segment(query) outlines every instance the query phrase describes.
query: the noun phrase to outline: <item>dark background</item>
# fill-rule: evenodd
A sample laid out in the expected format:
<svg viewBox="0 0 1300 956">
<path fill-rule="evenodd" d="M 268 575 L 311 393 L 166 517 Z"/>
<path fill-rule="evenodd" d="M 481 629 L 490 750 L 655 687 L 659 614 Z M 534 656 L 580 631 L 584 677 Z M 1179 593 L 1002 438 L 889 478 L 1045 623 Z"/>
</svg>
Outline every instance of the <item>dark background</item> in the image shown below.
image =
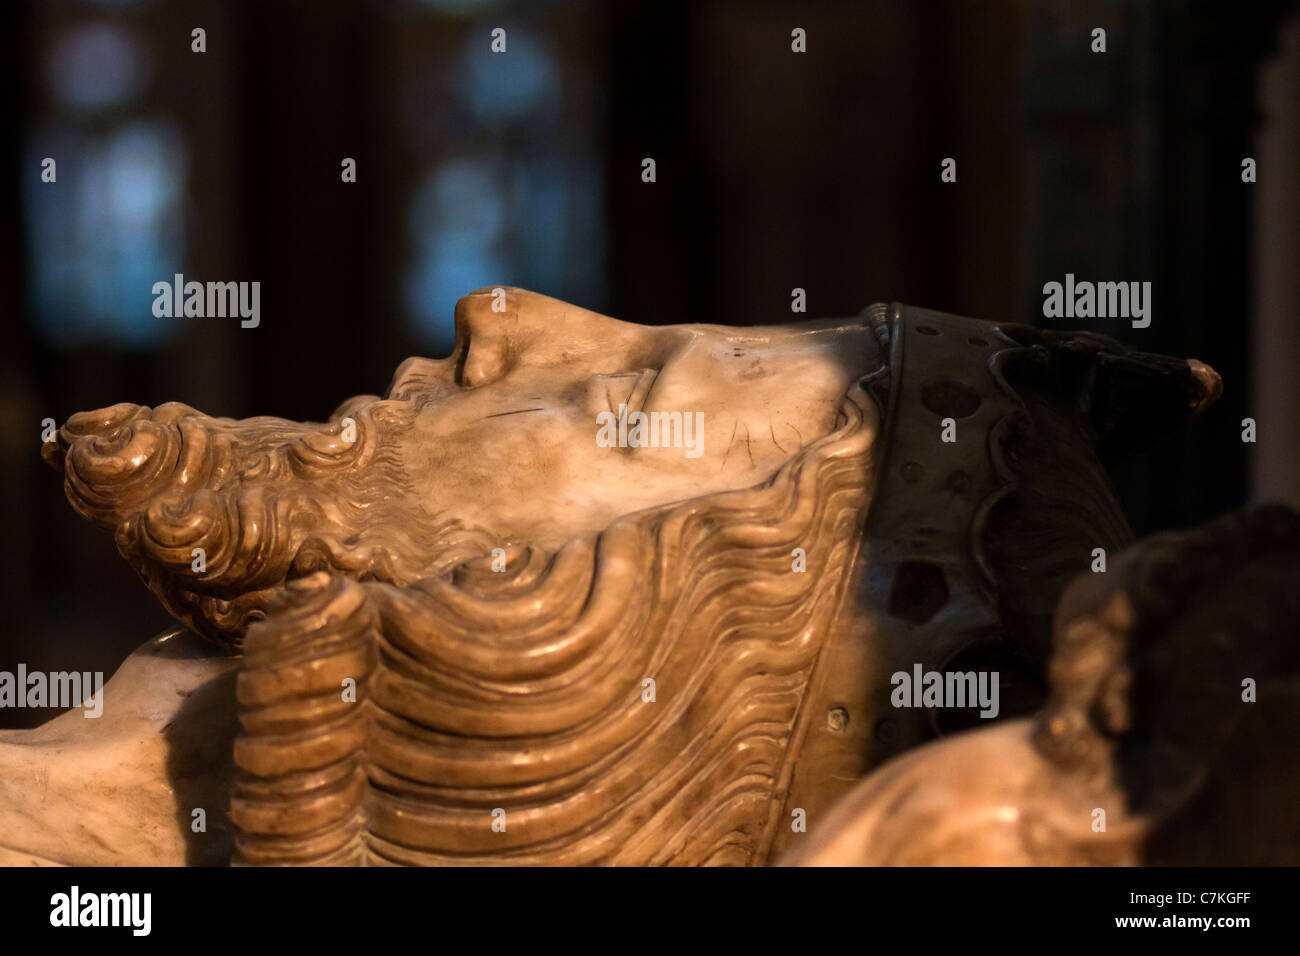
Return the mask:
<svg viewBox="0 0 1300 956">
<path fill-rule="evenodd" d="M 1294 3 L 963 0 L 778 3 L 755 0 L 506 3 L 478 0 L 238 0 L 230 3 L 52 0 L 8 7 L 0 52 L 8 140 L 0 301 L 5 320 L 0 376 L 0 501 L 4 501 L 0 668 L 114 670 L 123 656 L 170 622 L 102 533 L 74 515 L 39 455 L 40 421 L 119 402 L 183 401 L 211 414 L 322 420 L 347 395 L 382 392 L 402 357 L 447 353 L 455 297 L 483 285 L 518 284 L 632 321 L 761 324 L 789 322 L 792 288 L 806 289 L 809 317 L 854 314 L 870 302 L 891 299 L 961 314 L 1042 324 L 1042 283 L 1065 278 L 1153 282 L 1153 325 L 1134 331 L 1125 320 L 1072 320 L 1146 350 L 1203 359 L 1225 376 L 1225 397 L 1201 422 L 1122 468 L 1117 484 L 1138 534 L 1197 523 L 1263 495 L 1300 503 L 1300 404 L 1296 399 L 1300 69 Z M 188 279 L 262 282 L 261 327 L 243 330 L 236 319 L 155 319 L 150 286 L 178 271 Z M 48 714 L 5 710 L 0 726 L 30 725 Z M 1241 419 L 1260 421 L 1259 445 L 1241 443 Z M 1241 160 L 1259 158 L 1259 183 L 1242 183 Z M 57 159 L 57 183 L 41 183 L 41 158 Z M 957 159 L 957 183 L 939 181 L 942 158 Z M 357 160 L 358 182 L 341 183 L 342 158 Z M 492 28 L 506 29 L 507 53 L 490 52 Z M 641 182 L 642 158 L 656 159 L 657 183 Z M 793 28 L 807 30 L 807 53 L 791 52 Z M 1107 30 L 1107 52 L 1091 52 L 1093 28 Z M 206 30 L 206 53 L 191 52 L 193 28 Z"/>
</svg>

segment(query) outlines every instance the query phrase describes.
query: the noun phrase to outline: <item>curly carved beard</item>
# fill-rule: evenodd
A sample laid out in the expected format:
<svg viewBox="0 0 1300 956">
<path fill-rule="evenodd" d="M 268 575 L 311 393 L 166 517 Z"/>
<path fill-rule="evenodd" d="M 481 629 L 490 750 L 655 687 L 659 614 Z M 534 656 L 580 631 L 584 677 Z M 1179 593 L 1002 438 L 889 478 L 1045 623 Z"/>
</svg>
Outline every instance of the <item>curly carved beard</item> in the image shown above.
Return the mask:
<svg viewBox="0 0 1300 956">
<path fill-rule="evenodd" d="M 245 864 L 406 865 L 762 864 L 775 840 L 800 734 L 812 718 L 807 688 L 853 573 L 874 474 L 873 444 L 879 420 L 871 401 L 857 384 L 847 390 L 834 431 L 810 443 L 764 483 L 625 515 L 600 533 L 577 536 L 554 554 L 519 548 L 500 574 L 484 558 L 405 588 L 321 573 L 295 582 L 277 597 L 268 617 L 250 630 L 237 684 L 240 730 L 234 750 L 238 772 L 230 813 L 238 829 L 236 862 Z M 791 561 L 793 548 L 806 550 L 807 569 L 796 574 Z"/>
<path fill-rule="evenodd" d="M 48 463 L 65 471 L 65 492 L 77 513 L 114 533 L 118 549 L 171 614 L 202 635 L 226 647 L 240 647 L 246 627 L 264 617 L 270 597 L 289 580 L 327 569 L 355 578 L 404 585 L 491 550 L 497 540 L 485 532 L 429 515 L 418 503 L 410 476 L 402 469 L 397 449 L 419 408 L 408 402 L 375 400 L 364 396 L 346 402 L 324 426 L 311 426 L 265 416 L 243 420 L 209 417 L 183 404 L 170 402 L 155 409 L 127 404 L 73 415 L 41 453 Z M 346 441 L 342 423 L 346 416 L 356 421 L 355 441 Z"/>
<path fill-rule="evenodd" d="M 409 479 L 397 465 L 396 449 L 414 411 L 411 402 L 351 402 L 319 430 L 274 419 L 211 420 L 180 404 L 150 410 L 123 405 L 71 419 L 49 459 L 66 465 L 68 496 L 81 514 L 117 531 L 119 547 L 174 613 L 230 646 L 249 628 L 237 691 L 241 733 L 234 750 L 240 773 L 232 803 L 240 863 L 763 862 L 770 849 L 802 722 L 807 686 L 851 575 L 871 487 L 876 408 L 857 383 L 844 396 L 834 431 L 812 442 L 763 484 L 627 515 L 599 534 L 584 534 L 555 553 L 508 548 L 508 573 L 497 573 L 485 557 L 496 542 L 478 532 L 425 519 L 413 533 Z M 357 442 L 344 448 L 337 424 L 346 413 L 358 421 Z M 193 547 L 209 549 L 207 573 L 190 573 Z M 486 826 L 497 807 L 510 808 L 508 833 Z M 807 549 L 807 573 L 792 573 L 792 548 Z M 643 679 L 658 679 L 658 701 L 645 704 Z M 339 697 L 340 680 L 356 682 L 353 703 Z"/>
</svg>

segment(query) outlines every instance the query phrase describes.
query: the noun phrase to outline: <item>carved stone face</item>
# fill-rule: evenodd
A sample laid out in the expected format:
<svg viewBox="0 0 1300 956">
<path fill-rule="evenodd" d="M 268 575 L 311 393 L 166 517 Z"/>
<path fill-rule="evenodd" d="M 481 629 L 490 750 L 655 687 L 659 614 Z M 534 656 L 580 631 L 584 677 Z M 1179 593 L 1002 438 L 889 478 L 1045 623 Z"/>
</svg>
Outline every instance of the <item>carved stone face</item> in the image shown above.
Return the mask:
<svg viewBox="0 0 1300 956">
<path fill-rule="evenodd" d="M 798 718 L 823 647 L 832 637 L 851 577 L 873 481 L 879 412 L 860 381 L 881 364 L 874 333 L 862 318 L 747 330 L 704 326 L 640 327 L 519 290 L 507 290 L 503 313 L 491 291 L 464 297 L 457 307 L 458 344 L 450 359 L 404 362 L 386 397 L 360 396 L 345 402 L 324 426 L 273 419 L 214 419 L 174 402 L 151 410 L 126 404 L 73 416 L 43 454 L 65 470 L 68 496 L 80 513 L 113 530 L 119 547 L 171 612 L 211 639 L 240 645 L 232 816 L 243 862 L 756 862 L 770 854 L 794 757 Z M 682 440 L 632 445 L 637 415 L 679 414 Z"/>
<path fill-rule="evenodd" d="M 876 364 L 872 335 L 860 321 L 823 321 L 795 326 L 740 329 L 702 325 L 650 327 L 623 322 L 537 294 L 514 289 L 505 290 L 505 312 L 492 311 L 497 298 L 489 288 L 461 298 L 456 309 L 458 345 L 446 360 L 407 359 L 398 370 L 387 397 L 419 407 L 408 439 L 401 444 L 402 465 L 409 474 L 431 476 L 420 497 L 426 511 L 473 515 L 475 523 L 510 541 L 554 549 L 578 533 L 600 530 L 621 515 L 673 501 L 761 483 L 809 441 L 830 431 L 846 387 Z M 620 408 L 632 431 L 637 413 L 645 414 L 639 447 L 609 447 L 609 438 L 617 439 Z M 600 422 L 609 426 L 603 443 L 597 440 Z"/>
<path fill-rule="evenodd" d="M 447 360 L 409 359 L 399 367 L 387 395 L 350 398 L 323 426 L 262 417 L 239 421 L 209 417 L 176 402 L 149 409 L 127 404 L 73 415 L 44 454 L 51 463 L 64 465 L 69 499 L 84 516 L 116 532 L 118 546 L 173 613 L 209 637 L 236 643 L 248 623 L 262 617 L 270 593 L 289 579 L 324 569 L 404 585 L 515 544 L 554 550 L 578 534 L 598 532 L 620 516 L 673 502 L 760 484 L 810 442 L 833 429 L 846 388 L 880 361 L 870 331 L 860 320 L 826 320 L 785 327 L 742 329 L 695 325 L 648 327 L 619 321 L 538 294 L 512 289 L 472 292 L 456 305 L 457 346 Z"/>
</svg>

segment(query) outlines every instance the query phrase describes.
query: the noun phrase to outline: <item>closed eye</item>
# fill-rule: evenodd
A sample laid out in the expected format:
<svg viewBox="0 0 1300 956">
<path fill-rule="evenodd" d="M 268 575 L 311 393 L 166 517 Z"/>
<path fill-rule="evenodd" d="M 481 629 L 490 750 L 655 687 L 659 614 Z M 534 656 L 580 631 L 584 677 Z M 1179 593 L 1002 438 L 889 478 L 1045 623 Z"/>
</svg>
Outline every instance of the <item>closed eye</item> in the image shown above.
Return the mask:
<svg viewBox="0 0 1300 956">
<path fill-rule="evenodd" d="M 658 371 L 652 368 L 644 368 L 633 372 L 605 373 L 594 375 L 588 380 L 589 399 L 592 406 L 601 410 L 607 410 L 617 416 L 620 406 L 626 406 L 627 415 L 643 408 Z"/>
</svg>

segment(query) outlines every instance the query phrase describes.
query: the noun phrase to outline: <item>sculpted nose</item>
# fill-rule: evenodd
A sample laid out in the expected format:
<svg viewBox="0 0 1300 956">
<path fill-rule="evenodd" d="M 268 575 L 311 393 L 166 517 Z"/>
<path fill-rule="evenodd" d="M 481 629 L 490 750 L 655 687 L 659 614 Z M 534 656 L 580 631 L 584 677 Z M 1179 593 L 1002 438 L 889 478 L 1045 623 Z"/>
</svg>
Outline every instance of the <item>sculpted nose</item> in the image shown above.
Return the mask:
<svg viewBox="0 0 1300 956">
<path fill-rule="evenodd" d="M 469 388 L 481 387 L 501 378 L 509 371 L 511 354 L 518 354 L 521 348 L 518 307 L 511 308 L 510 294 L 519 290 L 497 287 L 478 290 L 459 299 L 455 309 L 456 351 L 460 358 L 458 376 L 460 385 Z"/>
<path fill-rule="evenodd" d="M 506 352 L 500 339 L 485 341 L 482 337 L 474 339 L 461 367 L 460 376 L 461 384 L 468 388 L 477 388 L 491 383 L 502 377 L 507 372 Z"/>
<path fill-rule="evenodd" d="M 540 294 L 508 286 L 481 288 L 459 299 L 455 308 L 457 380 L 462 386 L 472 388 L 490 384 L 518 367 L 542 366 L 567 368 L 590 366 L 603 372 L 659 365 L 663 343 L 659 330 L 625 322 Z"/>
</svg>

